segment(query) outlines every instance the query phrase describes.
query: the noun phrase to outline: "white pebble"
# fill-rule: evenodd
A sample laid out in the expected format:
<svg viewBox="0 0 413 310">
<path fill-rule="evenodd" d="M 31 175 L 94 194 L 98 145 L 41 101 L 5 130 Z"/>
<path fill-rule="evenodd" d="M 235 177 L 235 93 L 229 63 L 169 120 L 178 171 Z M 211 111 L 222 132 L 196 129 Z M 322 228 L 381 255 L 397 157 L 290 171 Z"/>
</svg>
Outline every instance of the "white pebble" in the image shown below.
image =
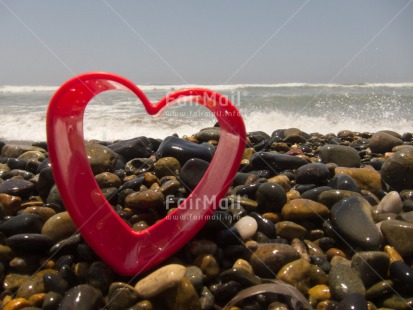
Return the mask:
<svg viewBox="0 0 413 310">
<path fill-rule="evenodd" d="M 250 238 L 256 233 L 258 226 L 256 220 L 250 216 L 243 216 L 234 226 L 238 231 L 240 235 L 243 240 Z"/>
<path fill-rule="evenodd" d="M 385 196 L 383 198 L 380 202 L 377 207 L 377 212 L 380 213 L 394 213 L 398 214 L 401 212 L 403 204 L 400 196 L 398 192 L 396 191 L 391 191 Z"/>
</svg>

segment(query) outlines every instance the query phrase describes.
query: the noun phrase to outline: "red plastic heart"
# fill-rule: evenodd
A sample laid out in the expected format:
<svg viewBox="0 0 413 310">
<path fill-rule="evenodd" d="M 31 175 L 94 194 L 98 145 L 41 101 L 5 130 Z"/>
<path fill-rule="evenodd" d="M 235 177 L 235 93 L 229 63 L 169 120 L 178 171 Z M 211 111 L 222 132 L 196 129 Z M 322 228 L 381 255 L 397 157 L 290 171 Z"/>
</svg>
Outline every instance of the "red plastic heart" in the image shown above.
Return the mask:
<svg viewBox="0 0 413 310">
<path fill-rule="evenodd" d="M 65 206 L 86 241 L 102 259 L 118 273 L 124 275 L 134 275 L 144 271 L 160 263 L 182 247 L 186 243 L 199 231 L 216 208 L 220 200 L 226 193 L 237 171 L 245 148 L 246 134 L 244 123 L 238 111 L 226 97 L 210 90 L 196 88 L 178 91 L 168 95 L 157 103 L 151 103 L 142 91 L 130 81 L 122 77 L 107 73 L 88 73 L 72 78 L 59 88 L 51 100 L 47 114 L 47 135 L 49 156 L 55 181 Z M 83 114 L 88 103 L 95 95 L 108 90 L 124 90 L 134 93 L 142 102 L 148 114 L 155 115 L 162 113 L 163 109 L 183 99 L 189 99 L 205 106 L 214 113 L 220 125 L 221 131 L 219 144 L 208 170 L 198 185 L 173 214 L 173 219 L 165 218 L 142 232 L 135 232 L 119 217 L 103 195 L 96 182 L 88 161 L 85 148 L 83 132 Z"/>
</svg>

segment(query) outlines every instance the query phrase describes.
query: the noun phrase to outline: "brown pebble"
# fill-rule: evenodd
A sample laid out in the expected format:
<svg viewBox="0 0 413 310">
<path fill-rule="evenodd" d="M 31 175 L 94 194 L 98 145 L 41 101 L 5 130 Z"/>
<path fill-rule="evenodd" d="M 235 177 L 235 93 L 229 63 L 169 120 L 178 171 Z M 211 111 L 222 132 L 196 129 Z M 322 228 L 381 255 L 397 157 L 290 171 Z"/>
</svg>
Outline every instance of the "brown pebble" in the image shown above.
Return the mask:
<svg viewBox="0 0 413 310">
<path fill-rule="evenodd" d="M 320 203 L 307 199 L 296 199 L 289 201 L 284 205 L 282 209 L 281 214 L 284 219 L 293 221 L 298 220 L 309 220 L 322 219 L 328 217 L 329 213 L 329 209 L 324 205 Z"/>
<path fill-rule="evenodd" d="M 41 307 L 43 303 L 44 299 L 46 295 L 45 293 L 38 293 L 29 297 L 28 302 L 33 306 L 37 307 Z"/>
<path fill-rule="evenodd" d="M 26 307 L 30 307 L 31 305 L 27 299 L 23 298 L 16 298 L 7 303 L 2 309 L 3 310 L 16 310 L 21 309 Z"/>
<path fill-rule="evenodd" d="M 300 193 L 296 190 L 293 190 L 293 189 L 291 190 L 286 193 L 287 198 L 287 202 L 288 201 L 295 199 L 299 199 L 301 197 Z"/>
<path fill-rule="evenodd" d="M 108 172 L 102 172 L 104 173 L 97 174 L 95 177 L 95 179 L 99 187 L 102 188 L 116 187 L 116 188 L 120 187 L 121 183 L 121 182 L 120 178 L 116 175 L 112 173 Z"/>
<path fill-rule="evenodd" d="M 404 261 L 401 255 L 396 251 L 394 247 L 387 245 L 384 247 L 384 251 L 390 256 L 390 263 L 392 263 L 398 261 Z"/>
<path fill-rule="evenodd" d="M 52 209 L 52 208 L 40 206 L 32 206 L 24 209 L 21 213 L 22 214 L 36 214 L 40 216 L 44 221 L 46 221 L 51 217 L 57 213 Z"/>
<path fill-rule="evenodd" d="M 218 276 L 220 272 L 220 268 L 218 263 L 213 255 L 199 255 L 194 261 L 194 265 L 200 268 L 203 272 L 207 279 L 211 279 L 216 277 Z"/>
<path fill-rule="evenodd" d="M 21 198 L 16 196 L 12 196 L 7 194 L 2 193 L 1 195 L 0 193 L 0 208 L 2 208 L 5 216 L 14 216 L 21 207 Z"/>
<path fill-rule="evenodd" d="M 347 258 L 345 253 L 341 250 L 337 248 L 330 248 L 326 253 L 328 261 L 332 261 L 330 260 L 335 256 L 340 256 L 344 258 Z"/>
<path fill-rule="evenodd" d="M 286 192 L 290 191 L 291 187 L 290 183 L 290 179 L 285 175 L 277 175 L 279 176 L 275 176 L 269 179 L 268 178 L 268 182 L 273 183 L 275 183 L 281 186 L 284 190 Z"/>
</svg>

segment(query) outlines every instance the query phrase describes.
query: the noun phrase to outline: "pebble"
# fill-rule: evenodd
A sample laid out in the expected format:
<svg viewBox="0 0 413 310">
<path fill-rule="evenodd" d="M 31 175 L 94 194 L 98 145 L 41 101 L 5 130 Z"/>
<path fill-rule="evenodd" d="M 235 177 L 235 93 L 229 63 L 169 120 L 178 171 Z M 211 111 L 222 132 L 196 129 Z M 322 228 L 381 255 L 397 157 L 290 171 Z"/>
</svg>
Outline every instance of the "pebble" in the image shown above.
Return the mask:
<svg viewBox="0 0 413 310">
<path fill-rule="evenodd" d="M 328 186 L 338 190 L 343 190 L 360 193 L 360 190 L 355 181 L 349 176 L 345 174 L 337 174 L 328 182 Z"/>
<path fill-rule="evenodd" d="M 382 131 L 381 131 L 374 133 L 372 137 L 369 140 L 369 147 L 373 153 L 379 153 L 384 154 L 384 153 L 392 151 L 393 147 L 403 144 L 402 140 L 392 135 Z"/>
<path fill-rule="evenodd" d="M 205 128 L 195 134 L 194 135 L 197 140 L 201 142 L 207 142 L 211 140 L 218 141 L 219 141 L 220 135 L 220 128 L 218 127 L 212 127 L 210 128 Z"/>
<path fill-rule="evenodd" d="M 398 294 L 394 294 L 384 300 L 381 305 L 384 308 L 392 309 L 397 310 L 409 310 L 413 308 L 413 297 L 403 297 Z"/>
<path fill-rule="evenodd" d="M 133 159 L 132 159 L 126 163 L 124 168 L 127 175 L 137 175 L 151 171 L 154 169 L 154 163 L 152 159 L 148 158 L 135 158 Z"/>
<path fill-rule="evenodd" d="M 329 186 L 319 186 L 321 187 L 316 187 L 308 190 L 302 193 L 301 196 L 295 198 L 311 199 L 309 200 L 317 201 L 320 194 L 324 192 L 333 189 Z"/>
<path fill-rule="evenodd" d="M 307 164 L 298 168 L 296 172 L 296 182 L 299 184 L 321 184 L 325 182 L 326 182 L 330 175 L 329 171 L 326 165 L 325 164 L 317 163 L 310 163 L 312 164 Z"/>
<path fill-rule="evenodd" d="M 190 254 L 194 257 L 205 254 L 215 255 L 218 249 L 217 244 L 209 240 L 203 239 L 199 240 L 192 240 L 188 246 L 188 250 Z"/>
<path fill-rule="evenodd" d="M 67 292 L 63 298 L 58 309 L 60 310 L 83 309 L 99 309 L 103 302 L 103 297 L 101 292 L 95 288 L 87 284 L 81 284 L 74 287 Z"/>
<path fill-rule="evenodd" d="M 43 149 L 38 147 L 26 145 L 8 144 L 6 144 L 2 147 L 1 152 L 1 157 L 12 158 L 17 158 L 21 155 L 27 152 L 32 151 L 38 151 L 42 153 L 43 153 L 47 152 Z"/>
<path fill-rule="evenodd" d="M 45 295 L 44 300 L 42 305 L 42 309 L 45 310 L 54 310 L 58 309 L 62 299 L 62 295 L 55 292 L 49 292 Z"/>
<path fill-rule="evenodd" d="M 34 214 L 22 214 L 13 217 L 0 224 L 0 232 L 8 236 L 19 234 L 30 233 L 40 233 L 44 222 L 42 218 L 38 215 Z"/>
<path fill-rule="evenodd" d="M 401 212 L 403 205 L 402 201 L 398 192 L 396 191 L 391 191 L 383 197 L 377 207 L 377 212 L 380 213 L 393 213 L 398 214 Z"/>
<path fill-rule="evenodd" d="M 121 310 L 126 309 L 134 305 L 138 302 L 139 298 L 138 294 L 133 287 L 126 283 L 120 282 L 114 282 L 109 286 L 109 291 L 107 297 L 106 307 L 110 310 Z"/>
<path fill-rule="evenodd" d="M 0 194 L 7 194 L 13 196 L 17 196 L 26 198 L 31 195 L 35 187 L 33 183 L 25 180 L 19 179 L 8 179 L 0 184 Z"/>
<path fill-rule="evenodd" d="M 196 187 L 203 177 L 207 170 L 209 166 L 208 162 L 201 159 L 193 158 L 186 161 L 182 168 L 180 172 L 180 180 L 182 185 L 187 189 L 191 191 Z"/>
<path fill-rule="evenodd" d="M 328 275 L 329 285 L 332 297 L 337 300 L 340 301 L 348 295 L 352 293 L 358 293 L 365 297 L 366 290 L 364 285 L 359 275 L 355 270 L 348 266 L 344 265 L 337 265 L 332 267 Z"/>
<path fill-rule="evenodd" d="M 295 220 L 312 220 L 316 219 L 320 220 L 329 216 L 329 209 L 324 205 L 320 203 L 311 200 L 305 199 L 295 199 L 286 203 L 283 207 L 281 211 L 282 217 L 286 220 L 294 221 Z"/>
<path fill-rule="evenodd" d="M 380 229 L 389 245 L 393 246 L 399 254 L 403 257 L 409 257 L 413 255 L 413 223 L 406 222 L 397 220 L 388 220 L 381 223 Z"/>
<path fill-rule="evenodd" d="M 33 295 L 39 293 L 43 293 L 45 292 L 45 288 L 43 279 L 44 275 L 49 274 L 56 275 L 58 271 L 51 269 L 46 269 L 37 272 L 23 283 L 20 286 L 16 293 L 16 297 L 21 298 L 28 298 Z"/>
<path fill-rule="evenodd" d="M 374 250 L 379 249 L 382 243 L 381 235 L 373 220 L 371 206 L 365 199 L 357 197 L 349 197 L 351 198 L 346 198 L 336 203 L 331 210 L 331 214 L 330 218 L 333 226 L 337 231 L 346 241 L 359 246 L 365 249 Z"/>
<path fill-rule="evenodd" d="M 77 229 L 70 216 L 66 210 L 65 212 L 61 212 L 56 214 L 48 219 L 44 224 L 41 231 L 42 234 L 49 237 L 56 242 L 60 241 L 69 237 L 76 232 Z"/>
<path fill-rule="evenodd" d="M 259 186 L 257 191 L 255 195 L 256 196 L 256 200 L 258 204 L 258 209 L 260 213 L 273 212 L 279 212 L 287 201 L 286 193 L 282 187 L 278 184 L 269 182 L 265 182 Z"/>
<path fill-rule="evenodd" d="M 164 206 L 165 202 L 164 201 L 164 196 L 161 192 L 150 190 L 135 192 L 130 194 L 126 196 L 125 201 L 125 207 L 134 210 L 141 210 L 156 209 L 154 210 L 160 209 Z"/>
<path fill-rule="evenodd" d="M 384 163 L 380 172 L 384 182 L 393 188 L 399 191 L 407 189 L 413 189 L 413 149 L 403 149 L 396 152 L 390 157 L 386 159 Z"/>
<path fill-rule="evenodd" d="M 40 234 L 28 233 L 30 234 L 19 234 L 11 236 L 7 240 L 7 244 L 12 250 L 23 253 L 30 254 L 33 250 L 37 253 L 47 252 L 55 242 L 48 236 Z"/>
<path fill-rule="evenodd" d="M 214 296 L 208 288 L 204 286 L 201 292 L 200 297 L 200 301 L 201 309 L 205 310 L 208 309 L 212 309 L 215 300 Z"/>
<path fill-rule="evenodd" d="M 232 268 L 234 269 L 229 269 L 223 272 L 219 275 L 219 279 L 224 282 L 233 281 L 239 283 L 244 286 L 252 286 L 257 285 L 262 283 L 262 280 L 258 277 L 243 269 L 237 268 Z"/>
<path fill-rule="evenodd" d="M 201 269 L 199 267 L 195 266 L 187 266 L 186 272 L 184 277 L 188 279 L 190 281 L 197 291 L 201 291 L 203 286 L 203 273 Z"/>
<path fill-rule="evenodd" d="M 160 145 L 156 153 L 157 158 L 172 157 L 178 160 L 181 166 L 182 166 L 189 160 L 194 158 L 201 159 L 205 161 L 210 162 L 213 155 L 210 150 L 206 147 L 202 145 L 198 144 L 182 139 L 172 136 L 171 136 L 164 139 Z"/>
<path fill-rule="evenodd" d="M 185 275 L 186 271 L 186 267 L 176 264 L 171 264 L 160 268 L 156 270 L 144 278 L 137 282 L 135 289 L 139 296 L 143 298 L 150 298 L 156 296 L 166 290 L 176 286 L 182 279 Z"/>
<path fill-rule="evenodd" d="M 250 259 L 250 263 L 254 271 L 258 276 L 266 278 L 273 278 L 284 265 L 290 262 L 300 258 L 299 254 L 294 248 L 289 245 L 277 243 L 268 243 L 266 244 L 258 244 L 256 249 L 253 251 Z"/>
<path fill-rule="evenodd" d="M 179 162 L 176 158 L 172 157 L 164 157 L 157 160 L 154 165 L 154 171 L 157 177 L 161 178 L 165 176 L 176 176 L 178 175 L 181 168 L 181 166 Z"/>
<path fill-rule="evenodd" d="M 367 302 L 366 298 L 362 295 L 358 293 L 351 293 L 344 297 L 342 301 L 338 304 L 337 310 L 351 310 L 355 309 L 360 310 L 367 310 L 368 308 Z"/>
<path fill-rule="evenodd" d="M 300 259 L 288 263 L 281 268 L 277 274 L 277 279 L 281 280 L 292 285 L 298 289 L 302 293 L 306 295 L 310 287 L 311 264 L 305 260 L 300 258 Z"/>
<path fill-rule="evenodd" d="M 306 235 L 307 231 L 304 227 L 298 224 L 291 221 L 281 221 L 275 224 L 277 235 L 282 238 L 287 238 L 285 239 L 291 240 L 295 238 L 297 238 L 301 239 Z"/>
<path fill-rule="evenodd" d="M 243 240 L 249 239 L 250 238 L 256 233 L 258 226 L 257 222 L 253 217 L 249 216 L 245 216 L 235 223 L 233 227 L 234 227 L 238 230 L 239 234 Z"/>
<path fill-rule="evenodd" d="M 345 190 L 326 190 L 321 193 L 318 197 L 318 201 L 326 206 L 330 209 L 338 202 L 345 198 L 353 197 L 357 197 L 364 198 L 362 195 L 356 192 L 349 191 Z"/>
<path fill-rule="evenodd" d="M 378 282 L 367 289 L 366 294 L 366 298 L 369 300 L 374 300 L 382 297 L 388 295 L 393 292 L 393 281 L 389 280 L 383 280 L 379 282 Z"/>
<path fill-rule="evenodd" d="M 200 310 L 201 306 L 198 295 L 194 287 L 188 279 L 184 277 L 180 280 L 175 289 L 170 290 L 166 292 L 165 297 L 165 302 L 168 306 L 169 309 L 175 309 L 179 310 L 188 309 Z"/>
<path fill-rule="evenodd" d="M 103 145 L 95 143 L 88 142 L 84 144 L 88 160 L 93 172 L 95 175 L 103 172 L 110 171 L 114 170 L 116 164 L 117 158 L 115 153 L 109 148 Z"/>
<path fill-rule="evenodd" d="M 397 262 L 393 262 L 390 266 L 390 275 L 395 284 L 397 284 L 401 286 L 405 290 L 409 291 L 409 293 L 413 293 L 413 269 L 408 265 L 404 262 L 398 261 Z"/>
<path fill-rule="evenodd" d="M 119 188 L 121 184 L 121 182 L 120 178 L 116 175 L 112 173 L 108 172 L 102 172 L 104 173 L 97 174 L 95 177 L 95 179 L 99 187 L 102 188 L 114 187 Z"/>
<path fill-rule="evenodd" d="M 327 144 L 320 148 L 320 158 L 322 162 L 326 164 L 329 163 L 334 163 L 341 167 L 352 167 L 356 168 L 360 167 L 360 158 L 358 152 L 353 148 L 348 146 Z"/>
<path fill-rule="evenodd" d="M 256 220 L 258 226 L 257 230 L 265 235 L 270 238 L 275 238 L 276 236 L 276 230 L 273 222 L 262 215 L 256 212 L 252 212 L 248 214 Z"/>
<path fill-rule="evenodd" d="M 52 208 L 40 206 L 35 206 L 31 207 L 28 207 L 24 209 L 21 213 L 22 214 L 32 214 L 40 216 L 40 217 L 43 221 L 44 222 L 48 220 L 51 217 L 57 213 L 52 209 Z"/>
<path fill-rule="evenodd" d="M 360 190 L 378 191 L 382 189 L 381 178 L 380 173 L 370 166 L 368 166 L 361 168 L 345 168 L 339 167 L 335 169 L 335 174 L 345 174 L 351 177 L 356 183 Z"/>
<path fill-rule="evenodd" d="M 383 252 L 375 251 L 368 251 L 364 252 L 359 252 L 353 255 L 351 262 L 351 267 L 358 272 L 363 283 L 365 287 L 369 287 L 383 279 L 385 279 L 387 274 L 390 263 L 389 255 Z"/>
<path fill-rule="evenodd" d="M 220 273 L 220 267 L 216 259 L 213 255 L 205 254 L 204 255 L 200 255 L 196 257 L 193 263 L 193 264 L 201 269 L 207 280 L 211 279 L 218 276 Z"/>
<path fill-rule="evenodd" d="M 114 152 L 120 155 L 127 161 L 131 160 L 135 158 L 149 158 L 153 154 L 154 150 L 158 147 L 159 143 L 153 139 L 149 139 L 145 137 L 138 137 L 132 139 L 124 140 L 108 145 L 108 147 Z"/>
<path fill-rule="evenodd" d="M 254 170 L 268 169 L 274 172 L 274 173 L 286 170 L 292 169 L 296 169 L 308 163 L 302 158 L 290 155 L 281 154 L 270 152 L 256 152 L 252 157 L 250 161 L 251 165 Z"/>
</svg>

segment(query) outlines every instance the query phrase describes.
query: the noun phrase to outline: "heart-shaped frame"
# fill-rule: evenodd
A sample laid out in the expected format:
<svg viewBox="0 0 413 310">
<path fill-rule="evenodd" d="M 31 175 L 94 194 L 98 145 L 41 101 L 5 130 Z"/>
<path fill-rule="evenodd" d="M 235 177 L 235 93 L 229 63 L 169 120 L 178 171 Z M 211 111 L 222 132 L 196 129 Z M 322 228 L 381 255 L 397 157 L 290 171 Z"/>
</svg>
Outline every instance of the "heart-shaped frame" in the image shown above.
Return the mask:
<svg viewBox="0 0 413 310">
<path fill-rule="evenodd" d="M 153 267 L 177 251 L 200 230 L 226 193 L 237 171 L 245 148 L 246 134 L 244 123 L 238 111 L 226 97 L 210 90 L 196 88 L 177 91 L 168 95 L 156 103 L 151 103 L 142 91 L 130 81 L 120 76 L 108 73 L 87 73 L 72 78 L 60 87 L 51 99 L 47 114 L 47 134 L 48 148 L 53 174 L 63 202 L 71 217 L 86 241 L 102 259 L 118 273 L 124 275 L 134 275 Z M 96 95 L 107 90 L 124 90 L 134 93 L 142 102 L 148 114 L 157 116 L 167 107 L 185 98 L 203 105 L 213 112 L 221 127 L 219 145 L 206 173 L 198 185 L 182 204 L 173 213 L 173 219 L 164 218 L 144 231 L 135 232 L 119 217 L 103 195 L 96 182 L 87 158 L 84 141 L 83 128 L 83 115 L 88 102 Z"/>
</svg>

